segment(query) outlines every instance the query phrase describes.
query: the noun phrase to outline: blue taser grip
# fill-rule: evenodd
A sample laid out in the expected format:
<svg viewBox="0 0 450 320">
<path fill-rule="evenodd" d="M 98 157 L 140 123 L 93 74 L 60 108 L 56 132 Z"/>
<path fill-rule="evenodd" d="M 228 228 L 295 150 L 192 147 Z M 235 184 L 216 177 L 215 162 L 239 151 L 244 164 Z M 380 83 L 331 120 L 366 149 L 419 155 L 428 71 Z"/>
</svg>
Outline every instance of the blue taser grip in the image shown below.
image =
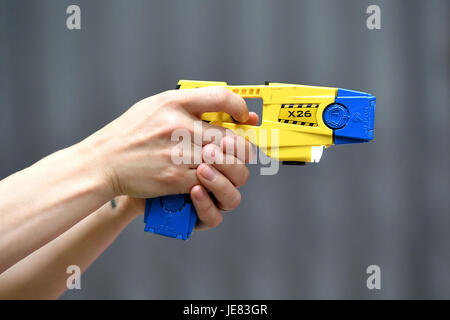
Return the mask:
<svg viewBox="0 0 450 320">
<path fill-rule="evenodd" d="M 188 240 L 190 237 L 197 220 L 197 214 L 188 194 L 184 195 L 172 195 L 155 198 L 146 199 L 146 203 L 144 219 L 145 225 L 145 231 L 165 236 L 184 240 Z"/>
</svg>

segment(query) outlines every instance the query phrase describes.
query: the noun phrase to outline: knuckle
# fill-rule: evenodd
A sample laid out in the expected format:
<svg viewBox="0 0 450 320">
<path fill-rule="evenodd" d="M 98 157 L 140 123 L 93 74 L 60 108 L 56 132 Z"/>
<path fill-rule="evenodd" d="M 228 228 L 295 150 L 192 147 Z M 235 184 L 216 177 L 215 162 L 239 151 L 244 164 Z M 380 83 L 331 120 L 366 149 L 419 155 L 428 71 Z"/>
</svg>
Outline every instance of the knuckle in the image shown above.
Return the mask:
<svg viewBox="0 0 450 320">
<path fill-rule="evenodd" d="M 240 192 L 237 192 L 235 197 L 233 199 L 230 204 L 232 208 L 233 209 L 237 208 L 239 205 L 241 201 L 241 196 Z"/>
<path fill-rule="evenodd" d="M 223 87 L 218 87 L 220 86 L 216 87 L 211 87 L 210 92 L 211 98 L 214 103 L 220 106 L 222 106 L 226 104 L 228 102 L 231 92 L 227 89 Z"/>
<path fill-rule="evenodd" d="M 179 177 L 178 182 L 179 184 L 182 189 L 183 193 L 189 193 L 190 191 L 194 186 L 201 185 L 201 184 L 197 176 L 196 172 L 185 167 L 183 170 L 179 165 Z"/>
<path fill-rule="evenodd" d="M 200 203 L 200 207 L 198 211 L 198 213 L 200 220 L 204 225 L 207 228 L 213 228 L 219 225 L 222 221 L 222 216 L 218 210 L 217 209 L 216 205 L 211 201 L 205 201 L 205 203 Z"/>
<path fill-rule="evenodd" d="M 164 170 L 164 180 L 166 184 L 171 185 L 179 185 L 182 179 L 182 174 L 177 166 L 170 166 Z"/>
<path fill-rule="evenodd" d="M 239 174 L 236 182 L 236 186 L 240 187 L 246 184 L 249 178 L 250 174 L 250 173 L 247 167 L 244 166 L 244 170 Z"/>
<path fill-rule="evenodd" d="M 189 133 L 192 133 L 191 127 L 188 122 L 186 118 L 181 114 L 177 112 L 167 112 L 165 116 L 164 125 L 163 123 L 164 132 L 167 134 L 171 134 L 176 130 L 185 130 Z"/>
<path fill-rule="evenodd" d="M 166 116 L 165 117 L 165 122 L 166 126 L 171 127 L 178 127 L 182 126 L 183 123 L 181 118 L 178 113 L 174 112 L 168 112 Z"/>
<path fill-rule="evenodd" d="M 200 184 L 200 182 L 196 174 L 197 173 L 191 174 L 188 173 L 186 176 L 186 183 L 188 186 L 188 190 L 190 190 L 195 186 Z"/>
<path fill-rule="evenodd" d="M 182 95 L 176 90 L 172 89 L 173 90 L 168 90 L 162 93 L 161 92 L 161 96 L 162 104 L 165 106 L 171 106 L 180 104 L 180 103 L 182 99 Z"/>
<path fill-rule="evenodd" d="M 209 227 L 214 228 L 221 224 L 223 218 L 221 214 L 216 214 L 215 216 L 208 224 Z"/>
<path fill-rule="evenodd" d="M 183 91 L 191 90 L 195 90 L 193 89 L 188 89 L 186 90 L 170 90 L 163 92 L 164 96 L 161 100 L 161 105 L 165 108 L 170 107 L 176 109 L 184 108 L 189 103 L 191 99 L 189 94 Z"/>
<path fill-rule="evenodd" d="M 231 198 L 225 203 L 227 204 L 222 205 L 222 209 L 225 210 L 232 210 L 238 207 L 240 203 L 241 199 L 241 195 L 239 191 L 236 192 L 236 193 L 229 197 Z"/>
<path fill-rule="evenodd" d="M 213 202 L 211 201 L 204 201 L 206 202 L 203 206 L 202 211 L 207 215 L 211 215 L 211 213 L 213 210 L 215 206 Z"/>
</svg>

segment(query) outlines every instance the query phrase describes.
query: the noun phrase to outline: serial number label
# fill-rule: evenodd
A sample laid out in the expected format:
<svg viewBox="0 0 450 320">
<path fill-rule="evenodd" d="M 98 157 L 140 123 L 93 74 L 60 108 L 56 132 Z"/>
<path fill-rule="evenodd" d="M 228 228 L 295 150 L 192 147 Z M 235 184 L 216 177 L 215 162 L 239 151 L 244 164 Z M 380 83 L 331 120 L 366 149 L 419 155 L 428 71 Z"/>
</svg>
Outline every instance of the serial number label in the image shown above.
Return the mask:
<svg viewBox="0 0 450 320">
<path fill-rule="evenodd" d="M 231 304 L 224 307 L 212 306 L 196 306 L 192 304 L 188 306 L 184 306 L 183 315 L 200 315 L 209 316 L 213 318 L 217 316 L 223 317 L 227 317 L 241 315 L 268 315 L 267 305 L 261 305 L 257 304 L 253 305 L 243 304 Z"/>
<path fill-rule="evenodd" d="M 317 124 L 316 113 L 317 115 L 318 104 L 283 104 L 281 106 L 278 118 L 278 121 L 284 123 L 297 124 L 306 125 L 313 124 Z"/>
</svg>

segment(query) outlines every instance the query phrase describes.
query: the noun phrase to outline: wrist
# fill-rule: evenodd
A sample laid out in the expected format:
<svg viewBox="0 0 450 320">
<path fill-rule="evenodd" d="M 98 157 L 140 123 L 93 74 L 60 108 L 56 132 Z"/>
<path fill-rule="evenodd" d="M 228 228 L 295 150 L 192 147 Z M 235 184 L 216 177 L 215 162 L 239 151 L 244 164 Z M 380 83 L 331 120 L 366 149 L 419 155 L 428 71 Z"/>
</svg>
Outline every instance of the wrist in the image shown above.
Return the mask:
<svg viewBox="0 0 450 320">
<path fill-rule="evenodd" d="M 106 205 L 110 208 L 109 212 L 115 216 L 120 217 L 128 221 L 132 220 L 138 216 L 144 214 L 145 208 L 145 199 L 141 199 L 135 198 L 128 196 L 117 196 L 108 203 Z"/>
<path fill-rule="evenodd" d="M 77 158 L 83 159 L 82 161 L 89 172 L 89 175 L 95 180 L 98 187 L 105 195 L 109 200 L 119 195 L 118 188 L 115 187 L 115 183 L 116 179 L 114 174 L 108 165 L 108 158 L 106 144 L 105 142 L 93 135 L 73 146 L 73 150 L 75 153 Z"/>
</svg>

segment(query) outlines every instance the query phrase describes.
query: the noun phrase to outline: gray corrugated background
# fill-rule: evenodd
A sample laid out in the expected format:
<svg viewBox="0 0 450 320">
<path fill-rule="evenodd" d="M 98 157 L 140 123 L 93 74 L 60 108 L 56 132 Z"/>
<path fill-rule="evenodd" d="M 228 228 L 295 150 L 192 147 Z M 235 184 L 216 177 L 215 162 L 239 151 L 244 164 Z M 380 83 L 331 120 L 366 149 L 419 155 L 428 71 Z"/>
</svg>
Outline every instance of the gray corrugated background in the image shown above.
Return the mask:
<svg viewBox="0 0 450 320">
<path fill-rule="evenodd" d="M 141 219 L 134 221 L 82 277 L 82 290 L 65 293 L 66 298 L 450 298 L 449 118 L 449 1 L 206 1 L 5 1 L 1 0 L 0 8 L 0 177 L 4 177 L 54 151 L 77 142 L 119 115 L 137 100 L 173 87 L 179 79 L 223 80 L 233 84 L 258 84 L 265 80 L 340 87 L 371 92 L 377 96 L 375 142 L 365 145 L 345 146 L 329 149 L 320 164 L 303 167 L 283 167 L 276 176 L 260 176 L 256 166 L 251 167 L 253 175 L 243 190 L 243 201 L 239 209 L 227 215 L 222 225 L 214 231 L 196 233 L 190 242 L 174 241 L 144 233 Z M 371 264 L 381 265 L 383 290 L 375 292 L 365 288 L 366 267 Z M 80 4 L 82 12 L 82 31 L 68 31 L 65 25 L 67 5 Z M 366 9 L 369 4 L 381 5 L 382 31 L 369 31 L 366 27 Z"/>
</svg>

